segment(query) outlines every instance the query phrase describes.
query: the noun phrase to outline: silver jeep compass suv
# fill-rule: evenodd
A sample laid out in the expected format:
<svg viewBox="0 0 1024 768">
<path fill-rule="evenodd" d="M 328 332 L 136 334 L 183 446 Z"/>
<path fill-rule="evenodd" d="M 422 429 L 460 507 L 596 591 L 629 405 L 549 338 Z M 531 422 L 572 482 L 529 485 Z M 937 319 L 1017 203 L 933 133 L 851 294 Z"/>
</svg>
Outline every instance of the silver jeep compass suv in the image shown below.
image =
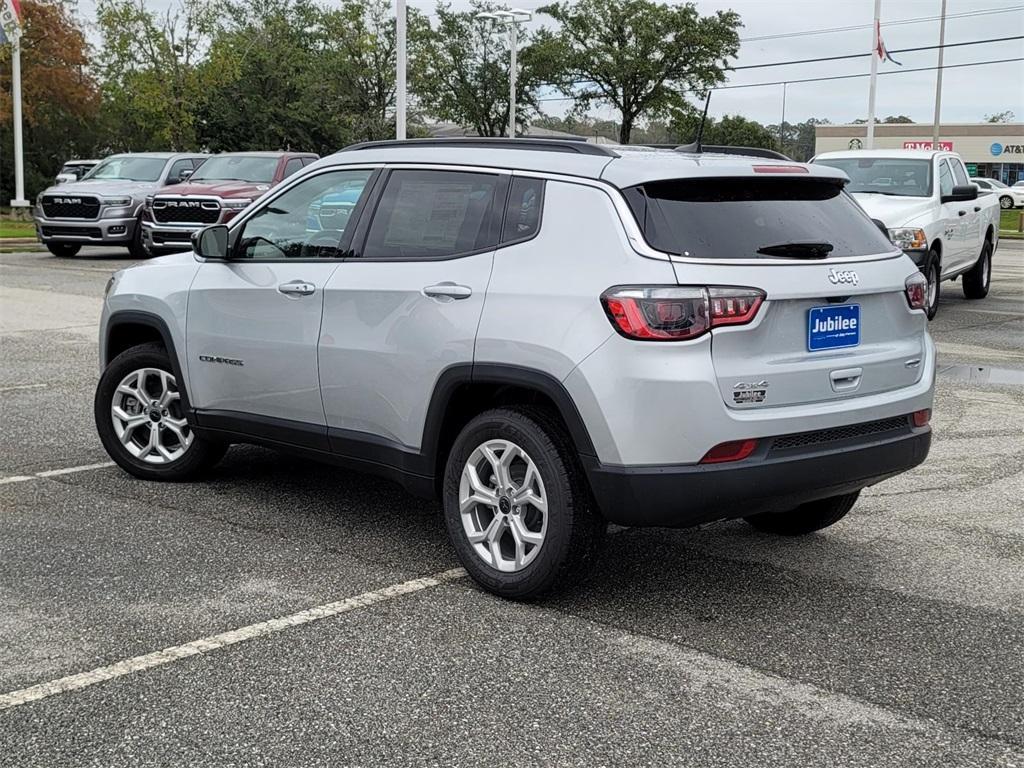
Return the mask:
<svg viewBox="0 0 1024 768">
<path fill-rule="evenodd" d="M 306 167 L 232 221 L 196 232 L 193 252 L 160 258 L 117 272 L 107 289 L 100 336 L 102 374 L 95 400 L 96 425 L 107 451 L 122 468 L 143 479 L 181 480 L 211 466 L 232 442 L 261 444 L 384 475 L 422 496 L 440 496 L 451 541 L 467 571 L 486 589 L 514 599 L 541 595 L 592 558 L 609 521 L 629 526 L 682 526 L 741 517 L 762 531 L 802 535 L 834 524 L 852 508 L 861 489 L 920 464 L 928 454 L 936 351 L 926 329 L 924 280 L 910 259 L 890 243 L 845 191 L 842 171 L 769 157 L 622 148 L 539 140 L 428 140 L 357 145 Z"/>
</svg>

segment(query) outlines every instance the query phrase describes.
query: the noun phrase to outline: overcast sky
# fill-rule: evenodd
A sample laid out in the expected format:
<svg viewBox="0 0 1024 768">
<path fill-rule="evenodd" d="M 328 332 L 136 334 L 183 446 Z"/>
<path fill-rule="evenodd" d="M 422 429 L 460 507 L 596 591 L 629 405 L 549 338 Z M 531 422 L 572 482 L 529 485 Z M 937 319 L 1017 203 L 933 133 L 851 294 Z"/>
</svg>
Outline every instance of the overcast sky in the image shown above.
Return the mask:
<svg viewBox="0 0 1024 768">
<path fill-rule="evenodd" d="M 696 0 L 702 14 L 730 8 L 738 12 L 744 24 L 740 38 L 753 38 L 840 27 L 859 26 L 854 30 L 742 42 L 736 66 L 866 52 L 870 47 L 874 0 Z M 1024 122 L 1024 61 L 946 70 L 943 77 L 942 118 L 944 122 L 976 122 L 987 114 L 1011 110 Z M 867 116 L 868 77 L 855 79 L 810 83 L 792 83 L 786 87 L 786 120 L 792 123 L 818 116 L 839 124 Z M 946 44 L 1024 34 L 1024 0 L 947 0 Z M 890 51 L 938 44 L 940 0 L 882 0 L 882 37 Z M 916 122 L 930 122 L 933 116 L 936 71 L 879 76 L 877 116 L 906 114 Z M 777 123 L 781 117 L 783 85 L 715 91 L 711 105 L 712 115 L 737 114 L 766 123 Z M 729 86 L 868 72 L 869 58 L 755 69 L 729 73 Z M 1024 41 L 1019 40 L 946 49 L 945 65 L 1024 57 Z M 905 69 L 936 66 L 937 50 L 895 54 Z M 546 0 L 512 0 L 509 6 L 531 10 L 546 4 Z M 79 0 L 79 12 L 88 22 L 94 14 L 95 0 Z M 431 0 L 407 0 L 428 15 L 436 4 Z M 549 101 L 542 106 L 552 115 L 564 112 L 566 104 Z M 178 0 L 149 0 L 155 8 L 163 9 Z M 879 72 L 896 72 L 902 68 L 890 63 L 882 63 Z M 466 0 L 454 0 L 456 10 L 468 6 Z M 538 17 L 531 25 L 550 24 L 544 17 Z M 902 24 L 893 22 L 924 18 L 934 19 Z M 1014 9 L 999 13 L 981 13 L 1000 9 Z M 602 116 L 614 116 L 609 110 L 601 110 Z"/>
</svg>

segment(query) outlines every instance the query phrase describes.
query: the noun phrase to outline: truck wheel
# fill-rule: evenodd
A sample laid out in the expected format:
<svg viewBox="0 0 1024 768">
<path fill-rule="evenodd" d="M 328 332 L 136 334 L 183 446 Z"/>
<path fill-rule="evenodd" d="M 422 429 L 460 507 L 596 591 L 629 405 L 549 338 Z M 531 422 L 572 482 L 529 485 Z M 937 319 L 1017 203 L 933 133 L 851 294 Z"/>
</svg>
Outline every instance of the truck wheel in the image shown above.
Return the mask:
<svg viewBox="0 0 1024 768">
<path fill-rule="evenodd" d="M 150 257 L 144 246 L 142 235 L 142 220 L 140 216 L 136 221 L 135 227 L 132 238 L 128 246 L 129 253 L 133 259 L 144 259 Z"/>
<path fill-rule="evenodd" d="M 82 245 L 71 243 L 46 243 L 46 247 L 52 255 L 59 257 L 74 257 L 80 250 Z"/>
<path fill-rule="evenodd" d="M 926 297 L 926 313 L 929 320 L 933 319 L 937 313 L 941 289 L 941 269 L 938 254 L 934 251 L 930 251 L 925 263 L 925 267 L 923 272 L 927 280 Z"/>
<path fill-rule="evenodd" d="M 1006 210 L 1011 210 L 1014 206 L 1013 200 L 1010 196 L 1006 195 L 1000 197 L 999 201 L 1001 209 Z"/>
<path fill-rule="evenodd" d="M 986 297 L 989 291 L 991 277 L 992 243 L 987 239 L 977 262 L 968 272 L 964 273 L 962 284 L 964 296 L 968 299 L 982 299 Z"/>
<path fill-rule="evenodd" d="M 832 525 L 844 517 L 853 507 L 859 496 L 858 492 L 809 502 L 789 511 L 764 513 L 744 518 L 750 525 L 762 532 L 790 536 L 805 535 Z"/>
<path fill-rule="evenodd" d="M 444 515 L 451 543 L 466 570 L 481 587 L 499 596 L 512 599 L 529 599 L 541 596 L 583 570 L 594 559 L 608 524 L 594 508 L 581 468 L 577 464 L 569 437 L 550 413 L 535 407 L 506 407 L 483 412 L 469 422 L 456 439 L 447 460 L 443 490 Z"/>
<path fill-rule="evenodd" d="M 213 466 L 223 455 L 227 448 L 225 444 L 204 439 L 192 431 L 185 415 L 179 389 L 168 354 L 162 345 L 150 343 L 130 348 L 116 357 L 103 371 L 95 394 L 94 413 L 98 434 L 107 453 L 122 469 L 141 479 L 174 481 L 188 479 Z"/>
</svg>

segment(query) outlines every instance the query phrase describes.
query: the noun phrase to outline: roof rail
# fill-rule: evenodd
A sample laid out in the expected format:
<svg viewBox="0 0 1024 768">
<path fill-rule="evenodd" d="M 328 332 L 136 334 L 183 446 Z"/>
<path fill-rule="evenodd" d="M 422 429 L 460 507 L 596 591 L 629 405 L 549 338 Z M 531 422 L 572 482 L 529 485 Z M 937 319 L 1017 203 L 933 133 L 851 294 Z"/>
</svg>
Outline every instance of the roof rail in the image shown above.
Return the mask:
<svg viewBox="0 0 1024 768">
<path fill-rule="evenodd" d="M 773 150 L 763 148 L 739 146 L 709 145 L 705 144 L 698 147 L 696 143 L 676 146 L 675 150 L 680 152 L 695 153 L 714 153 L 760 157 L 771 159 L 783 160 L 792 162 L 792 158 Z"/>
<path fill-rule="evenodd" d="M 356 143 L 342 148 L 341 152 L 369 149 L 408 147 L 449 147 L 472 148 L 492 148 L 571 153 L 611 157 L 619 157 L 618 153 L 603 145 L 587 143 L 583 138 L 523 138 L 455 137 L 453 138 L 434 138 L 372 141 Z"/>
</svg>

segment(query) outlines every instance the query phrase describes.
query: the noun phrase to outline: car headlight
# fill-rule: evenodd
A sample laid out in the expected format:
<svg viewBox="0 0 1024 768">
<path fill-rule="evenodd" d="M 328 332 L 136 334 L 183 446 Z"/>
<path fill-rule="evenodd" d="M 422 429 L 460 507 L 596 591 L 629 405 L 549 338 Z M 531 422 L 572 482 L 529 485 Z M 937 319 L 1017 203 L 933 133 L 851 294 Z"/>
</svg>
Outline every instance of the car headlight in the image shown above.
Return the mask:
<svg viewBox="0 0 1024 768">
<path fill-rule="evenodd" d="M 130 206 L 132 203 L 132 197 L 105 197 L 103 200 L 103 204 L 107 206 Z"/>
<path fill-rule="evenodd" d="M 915 228 L 896 228 L 888 230 L 889 236 L 893 243 L 903 250 L 917 250 L 927 248 L 927 237 L 924 230 Z"/>
<path fill-rule="evenodd" d="M 222 200 L 222 207 L 231 210 L 241 210 L 247 207 L 252 203 L 252 199 L 230 199 L 226 200 Z"/>
</svg>

